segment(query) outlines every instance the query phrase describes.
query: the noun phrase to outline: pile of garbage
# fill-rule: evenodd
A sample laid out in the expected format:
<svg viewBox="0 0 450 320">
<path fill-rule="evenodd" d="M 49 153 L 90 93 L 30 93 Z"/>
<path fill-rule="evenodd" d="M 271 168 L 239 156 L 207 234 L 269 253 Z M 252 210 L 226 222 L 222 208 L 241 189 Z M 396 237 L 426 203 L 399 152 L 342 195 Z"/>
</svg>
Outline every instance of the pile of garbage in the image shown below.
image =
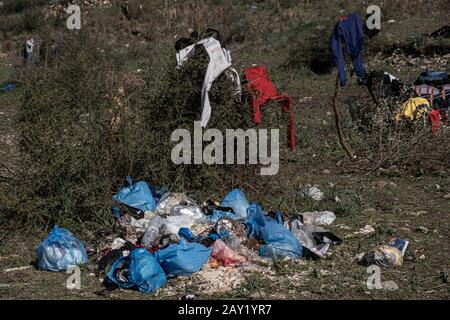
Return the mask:
<svg viewBox="0 0 450 320">
<path fill-rule="evenodd" d="M 337 217 L 331 212 L 313 212 L 295 215 L 289 218 L 284 218 L 281 212 L 265 212 L 258 202 L 250 203 L 244 193 L 239 189 L 234 189 L 226 195 L 220 204 L 211 200 L 199 205 L 184 193 L 170 192 L 166 189 L 154 190 L 144 181 L 134 182 L 127 176 L 128 185 L 114 195 L 112 211 L 116 221 L 115 227 L 121 236 L 105 247 L 100 249 L 97 259 L 98 263 L 98 277 L 104 276 L 103 283 L 109 289 L 121 288 L 138 290 L 145 293 L 153 292 L 165 285 L 168 279 L 178 277 L 183 279 L 205 270 L 218 270 L 217 274 L 209 273 L 198 274 L 206 280 L 223 281 L 222 276 L 233 274 L 235 280 L 239 274 L 251 270 L 262 271 L 272 264 L 273 259 L 285 259 L 298 260 L 306 257 L 325 258 L 325 254 L 332 244 L 342 244 L 341 239 L 319 225 L 330 225 Z M 63 271 L 72 266 L 88 263 L 87 251 L 82 242 L 67 230 L 55 226 L 54 230 L 39 246 L 37 252 L 37 267 L 44 270 L 55 271 Z"/>
</svg>

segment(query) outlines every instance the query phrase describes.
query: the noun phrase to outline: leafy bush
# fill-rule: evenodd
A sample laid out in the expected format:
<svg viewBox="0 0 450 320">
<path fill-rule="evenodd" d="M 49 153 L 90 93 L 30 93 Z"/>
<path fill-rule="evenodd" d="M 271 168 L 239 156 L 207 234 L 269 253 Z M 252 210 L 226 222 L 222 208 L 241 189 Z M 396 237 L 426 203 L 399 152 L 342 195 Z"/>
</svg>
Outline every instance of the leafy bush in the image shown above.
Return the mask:
<svg viewBox="0 0 450 320">
<path fill-rule="evenodd" d="M 25 86 L 25 97 L 19 112 L 18 123 L 21 132 L 19 145 L 22 158 L 16 173 L 11 182 L 14 186 L 14 193 L 6 196 L 11 216 L 36 226 L 43 226 L 57 222 L 74 221 L 102 222 L 109 208 L 110 191 L 116 176 L 123 176 L 128 173 L 126 168 L 129 152 L 125 148 L 129 139 L 134 139 L 127 135 L 129 127 L 123 126 L 113 130 L 109 114 L 115 107 L 117 94 L 122 74 L 92 41 L 80 35 L 77 40 L 62 44 L 63 50 L 60 63 L 53 68 L 38 68 L 27 74 L 27 78 L 23 79 Z"/>
</svg>

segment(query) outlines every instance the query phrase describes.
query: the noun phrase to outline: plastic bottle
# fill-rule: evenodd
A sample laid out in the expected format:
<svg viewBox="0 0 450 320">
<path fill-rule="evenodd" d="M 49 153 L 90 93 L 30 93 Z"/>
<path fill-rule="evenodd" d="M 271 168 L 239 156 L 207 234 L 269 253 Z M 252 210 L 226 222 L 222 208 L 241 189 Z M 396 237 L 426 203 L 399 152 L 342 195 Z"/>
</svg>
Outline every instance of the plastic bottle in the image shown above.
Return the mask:
<svg viewBox="0 0 450 320">
<path fill-rule="evenodd" d="M 157 215 L 150 219 L 148 227 L 145 233 L 142 238 L 141 243 L 143 245 L 147 247 L 152 247 L 158 241 L 160 234 L 160 229 L 164 224 L 164 220 L 161 216 Z"/>
</svg>

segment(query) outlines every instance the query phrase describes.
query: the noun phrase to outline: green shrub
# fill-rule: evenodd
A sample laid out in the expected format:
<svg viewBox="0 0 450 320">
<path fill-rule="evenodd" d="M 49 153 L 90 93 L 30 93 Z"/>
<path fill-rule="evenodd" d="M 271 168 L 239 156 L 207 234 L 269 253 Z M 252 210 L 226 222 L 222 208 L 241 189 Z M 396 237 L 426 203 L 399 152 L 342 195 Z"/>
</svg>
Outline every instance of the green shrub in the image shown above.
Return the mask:
<svg viewBox="0 0 450 320">
<path fill-rule="evenodd" d="M 22 158 L 13 181 L 14 193 L 7 195 L 10 216 L 39 227 L 58 222 L 68 221 L 101 222 L 97 217 L 102 216 L 109 211 L 110 190 L 115 183 L 114 177 L 127 175 L 128 155 L 132 155 L 125 148 L 127 143 L 129 128 L 125 125 L 113 131 L 108 110 L 114 109 L 114 98 L 117 94 L 121 73 L 107 56 L 100 51 L 98 46 L 82 35 L 75 39 L 62 44 L 63 49 L 60 63 L 53 68 L 37 68 L 33 71 L 27 72 L 27 78 L 23 79 L 25 86 L 25 96 L 17 119 L 20 132 L 19 146 Z"/>
</svg>

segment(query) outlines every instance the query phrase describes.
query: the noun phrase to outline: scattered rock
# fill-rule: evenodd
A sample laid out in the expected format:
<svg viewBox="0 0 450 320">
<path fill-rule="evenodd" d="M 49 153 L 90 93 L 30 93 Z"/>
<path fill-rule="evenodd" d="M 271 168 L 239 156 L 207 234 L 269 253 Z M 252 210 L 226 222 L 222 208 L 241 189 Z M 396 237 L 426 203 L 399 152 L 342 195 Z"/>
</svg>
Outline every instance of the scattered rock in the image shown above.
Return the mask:
<svg viewBox="0 0 450 320">
<path fill-rule="evenodd" d="M 382 288 L 389 291 L 395 291 L 399 289 L 399 286 L 393 281 L 387 281 L 382 283 Z"/>
<path fill-rule="evenodd" d="M 376 182 L 376 187 L 381 188 L 382 188 L 386 187 L 388 183 L 385 181 L 381 180 L 381 181 Z"/>
<path fill-rule="evenodd" d="M 211 294 L 230 291 L 238 287 L 245 280 L 244 273 L 237 268 L 231 268 L 217 267 L 219 268 L 206 271 L 202 270 L 192 276 L 192 282 L 198 284 L 198 289 L 205 294 Z"/>
<path fill-rule="evenodd" d="M 418 211 L 416 212 L 412 212 L 408 213 L 408 215 L 415 216 L 416 216 L 416 217 L 427 213 L 427 211 Z"/>
<path fill-rule="evenodd" d="M 327 270 L 320 270 L 320 274 L 323 276 L 331 275 L 332 274 L 331 271 Z"/>
<path fill-rule="evenodd" d="M 250 296 L 253 299 L 257 300 L 262 299 L 264 299 L 265 295 L 266 295 L 264 291 L 258 291 L 254 293 Z"/>
<path fill-rule="evenodd" d="M 363 252 L 358 254 L 357 253 L 354 257 L 354 260 L 361 261 L 365 255 L 365 253 Z"/>
<path fill-rule="evenodd" d="M 449 193 L 445 195 L 442 197 L 445 199 L 450 199 L 450 193 Z"/>
<path fill-rule="evenodd" d="M 389 182 L 382 180 L 380 181 L 379 181 L 375 183 L 376 187 L 380 188 L 380 189 L 384 188 L 388 186 L 391 187 L 396 188 L 398 185 L 394 182 L 393 181 Z"/>
</svg>

